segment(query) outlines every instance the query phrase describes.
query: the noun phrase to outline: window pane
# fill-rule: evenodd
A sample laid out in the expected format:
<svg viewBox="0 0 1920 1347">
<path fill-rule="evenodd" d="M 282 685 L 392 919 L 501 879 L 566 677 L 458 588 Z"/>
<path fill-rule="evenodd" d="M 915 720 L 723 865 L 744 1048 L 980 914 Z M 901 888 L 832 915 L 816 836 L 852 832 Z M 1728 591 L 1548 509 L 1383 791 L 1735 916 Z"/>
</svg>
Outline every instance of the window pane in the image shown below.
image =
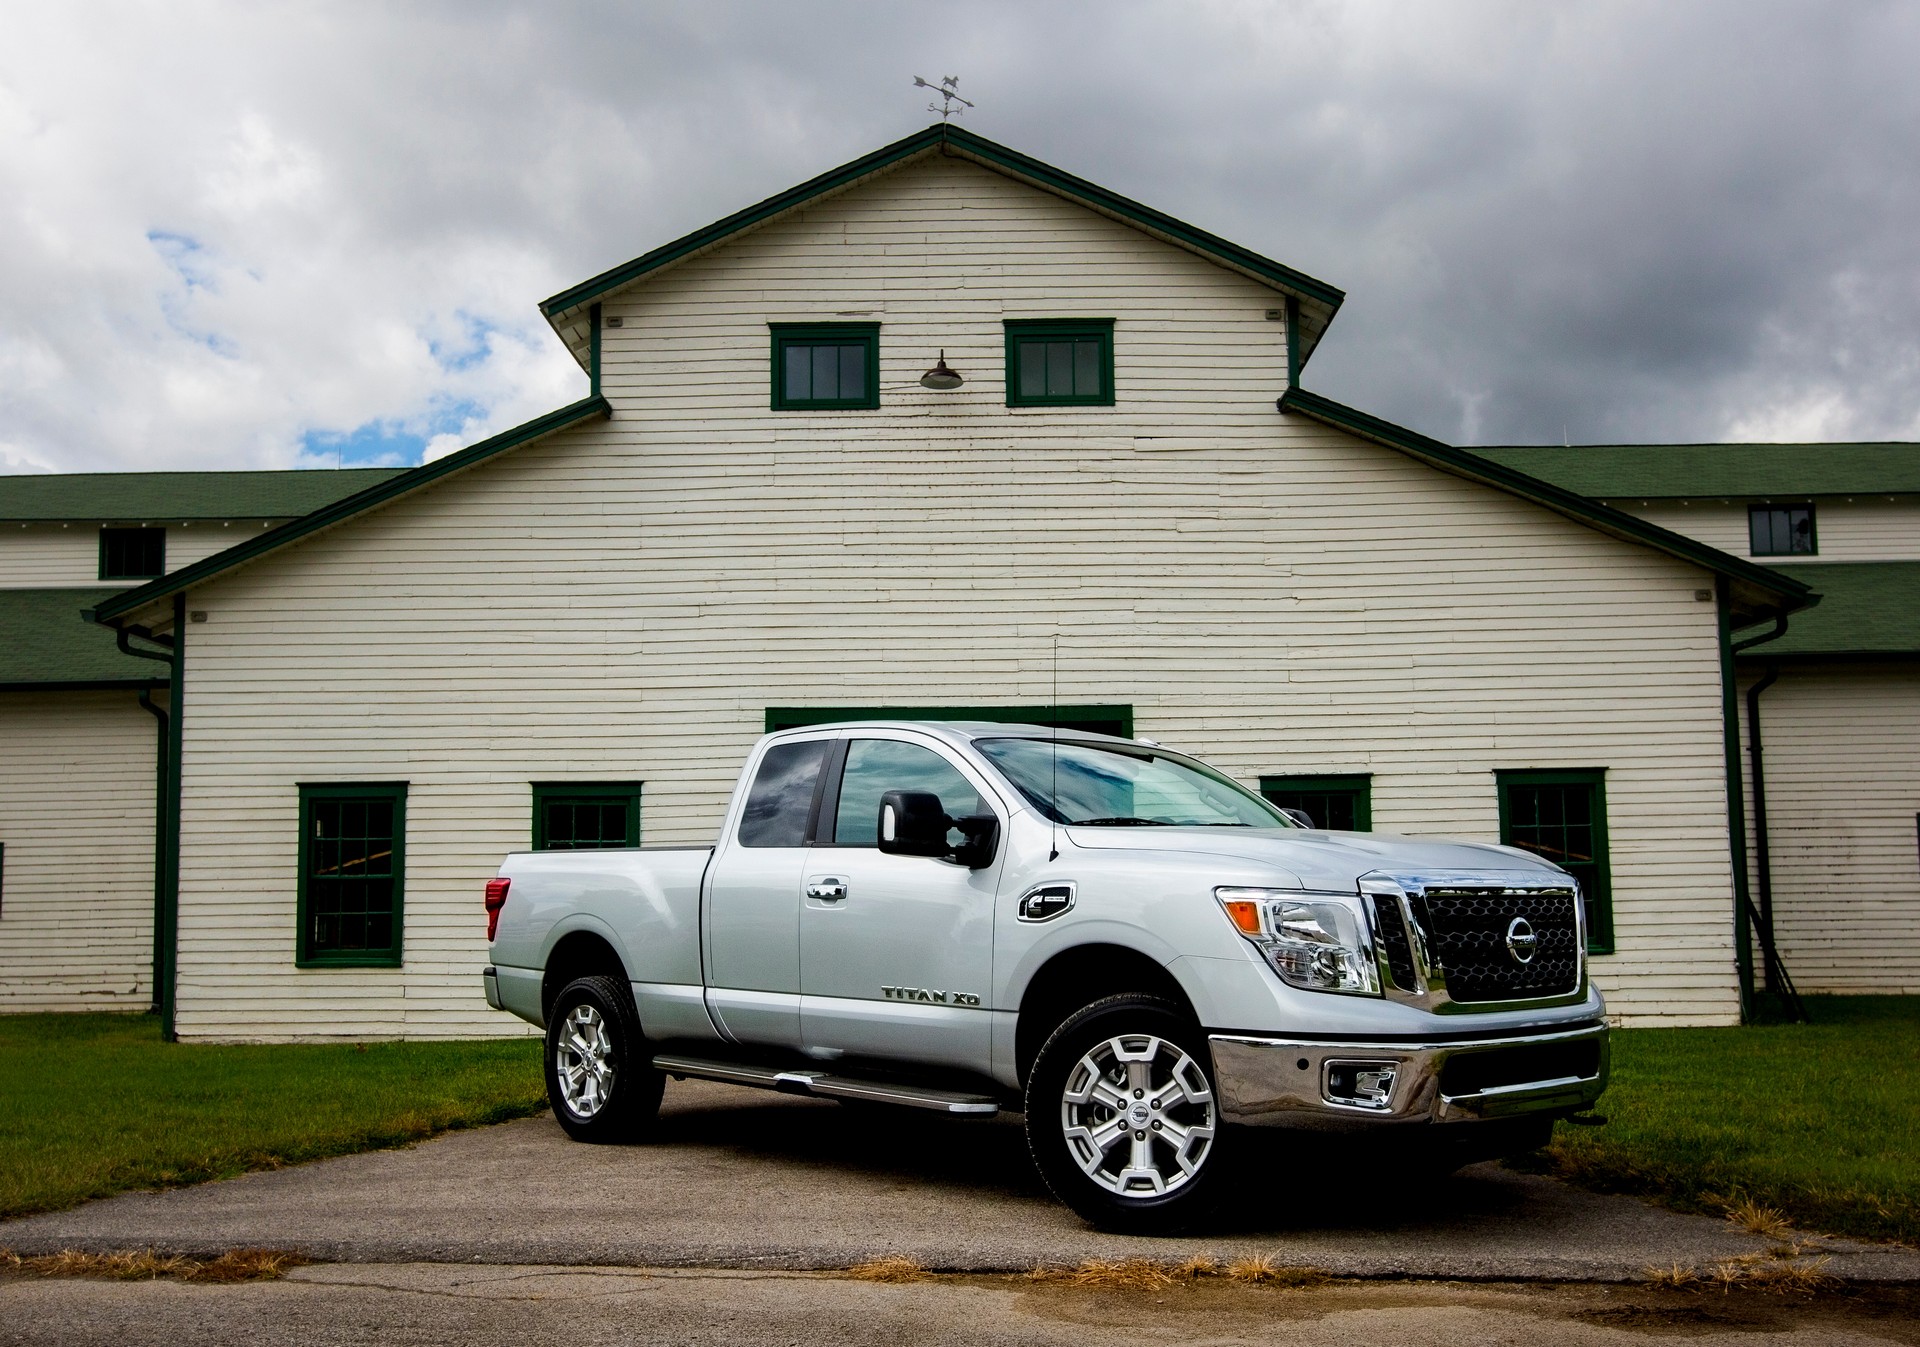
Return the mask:
<svg viewBox="0 0 1920 1347">
<path fill-rule="evenodd" d="M 1771 553 L 1770 512 L 1758 508 L 1750 509 L 1750 553 L 1754 555 L 1767 555 Z"/>
<path fill-rule="evenodd" d="M 1280 790 L 1263 792 L 1270 801 L 1282 807 L 1303 810 L 1310 816 L 1318 829 L 1353 831 L 1357 828 L 1357 793 L 1350 791 L 1302 791 Z"/>
<path fill-rule="evenodd" d="M 794 401 L 806 400 L 812 396 L 811 363 L 811 349 L 803 345 L 791 344 L 784 347 L 785 369 L 785 398 Z"/>
<path fill-rule="evenodd" d="M 1040 397 L 1046 394 L 1046 343 L 1037 341 L 1025 341 L 1018 343 L 1020 395 L 1027 397 Z"/>
<path fill-rule="evenodd" d="M 1093 340 L 1081 340 L 1074 343 L 1074 393 L 1080 396 L 1098 396 L 1101 392 L 1099 362 L 1100 342 Z"/>
<path fill-rule="evenodd" d="M 393 861 L 395 810 L 391 799 L 315 799 L 311 805 L 314 838 L 308 843 L 307 882 L 309 953 L 381 951 L 393 948 L 396 880 Z"/>
<path fill-rule="evenodd" d="M 986 812 L 978 794 L 962 774 L 936 752 L 918 745 L 890 740 L 855 740 L 849 747 L 835 822 L 834 841 L 840 845 L 876 846 L 881 795 L 892 790 L 929 791 L 939 796 L 946 814 L 959 817 Z M 949 840 L 960 840 L 956 833 Z"/>
<path fill-rule="evenodd" d="M 814 400 L 832 400 L 842 396 L 839 390 L 839 371 L 838 346 L 811 346 L 813 377 L 813 391 L 812 396 Z"/>
<path fill-rule="evenodd" d="M 549 797 L 544 798 L 543 834 L 545 849 L 591 849 L 622 848 L 629 845 L 632 800 L 602 797 Z"/>
<path fill-rule="evenodd" d="M 1813 552 L 1812 521 L 1812 513 L 1810 509 L 1803 508 L 1786 511 L 1791 532 L 1790 551 L 1796 554 L 1809 554 Z"/>
<path fill-rule="evenodd" d="M 1073 342 L 1059 341 L 1046 343 L 1047 361 L 1047 396 L 1071 396 L 1073 392 Z"/>
<path fill-rule="evenodd" d="M 865 397 L 866 350 L 865 346 L 842 346 L 838 348 L 839 354 L 839 397 L 845 399 L 856 399 Z"/>
<path fill-rule="evenodd" d="M 805 844 L 806 827 L 818 778 L 830 740 L 815 740 L 775 745 L 765 754 L 748 797 L 739 831 L 740 845 L 748 847 L 797 847 Z"/>
<path fill-rule="evenodd" d="M 1769 522 L 1769 551 L 1773 554 L 1787 554 L 1790 549 L 1790 536 L 1787 512 L 1780 510 L 1772 510 L 1768 512 Z"/>
</svg>

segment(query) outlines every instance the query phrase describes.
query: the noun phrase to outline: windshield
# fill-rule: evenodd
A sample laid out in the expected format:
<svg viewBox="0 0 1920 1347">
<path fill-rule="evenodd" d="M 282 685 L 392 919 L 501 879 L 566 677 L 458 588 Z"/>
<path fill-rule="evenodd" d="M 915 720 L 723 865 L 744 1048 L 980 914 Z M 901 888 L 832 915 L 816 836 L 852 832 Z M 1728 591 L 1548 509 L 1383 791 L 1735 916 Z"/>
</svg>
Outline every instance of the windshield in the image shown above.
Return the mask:
<svg viewBox="0 0 1920 1347">
<path fill-rule="evenodd" d="M 1227 778 L 1199 764 L 1146 749 L 1133 749 L 1080 742 L 1006 738 L 975 741 L 975 745 L 1042 815 L 1058 823 L 1093 826 L 1137 826 L 1170 825 L 1273 828 L 1296 826 L 1268 803 Z"/>
</svg>

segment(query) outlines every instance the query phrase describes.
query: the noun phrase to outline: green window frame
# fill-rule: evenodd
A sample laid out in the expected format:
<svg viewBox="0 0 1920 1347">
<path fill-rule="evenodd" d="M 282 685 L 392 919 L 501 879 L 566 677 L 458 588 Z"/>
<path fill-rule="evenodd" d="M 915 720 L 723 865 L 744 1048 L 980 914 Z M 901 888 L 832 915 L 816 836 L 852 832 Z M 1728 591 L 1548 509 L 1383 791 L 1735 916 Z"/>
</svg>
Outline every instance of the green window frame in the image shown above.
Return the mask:
<svg viewBox="0 0 1920 1347">
<path fill-rule="evenodd" d="M 1083 704 L 1079 705 L 959 706 L 780 707 L 765 708 L 765 733 L 845 721 L 912 720 L 983 721 L 994 723 L 1031 724 L 1132 738 L 1134 725 L 1133 708 L 1127 704 Z"/>
<path fill-rule="evenodd" d="M 98 578 L 102 580 L 143 580 L 156 578 L 165 574 L 166 528 L 108 526 L 100 528 Z"/>
<path fill-rule="evenodd" d="M 1317 828 L 1364 832 L 1371 831 L 1371 773 L 1366 773 L 1307 775 L 1294 774 L 1264 775 L 1260 778 L 1260 792 L 1268 801 L 1278 806 L 1302 809 L 1312 817 Z"/>
<path fill-rule="evenodd" d="M 771 323 L 771 406 L 773 410 L 841 410 L 879 408 L 879 323 Z M 850 385 L 857 385 L 850 394 L 843 391 Z"/>
<path fill-rule="evenodd" d="M 1818 555 L 1815 507 L 1811 502 L 1787 504 L 1764 503 L 1749 505 L 1749 534 L 1750 556 Z"/>
<path fill-rule="evenodd" d="M 1604 768 L 1557 769 L 1497 771 L 1501 843 L 1538 854 L 1560 865 L 1579 879 L 1585 907 L 1588 953 L 1611 954 L 1615 948 Z"/>
<path fill-rule="evenodd" d="M 402 965 L 407 783 L 401 782 L 300 784 L 300 821 L 296 966 L 304 968 L 397 967 Z"/>
<path fill-rule="evenodd" d="M 1011 407 L 1114 406 L 1114 319 L 1108 318 L 1005 320 L 1006 404 Z"/>
<path fill-rule="evenodd" d="M 640 846 L 640 811 L 642 782 L 535 782 L 531 783 L 533 804 L 531 835 L 535 851 L 555 850 L 631 848 Z"/>
</svg>

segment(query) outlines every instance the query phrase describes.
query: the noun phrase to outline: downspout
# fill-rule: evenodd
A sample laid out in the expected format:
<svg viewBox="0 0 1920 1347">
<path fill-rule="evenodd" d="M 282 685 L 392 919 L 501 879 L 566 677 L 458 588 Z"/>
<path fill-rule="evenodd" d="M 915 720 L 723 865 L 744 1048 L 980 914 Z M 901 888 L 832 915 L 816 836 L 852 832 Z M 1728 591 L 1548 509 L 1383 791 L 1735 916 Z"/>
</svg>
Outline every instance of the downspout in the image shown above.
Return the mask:
<svg viewBox="0 0 1920 1347">
<path fill-rule="evenodd" d="M 590 397 L 599 397 L 601 393 L 602 327 L 602 305 L 597 302 L 589 306 L 589 353 L 588 370 L 590 382 Z"/>
<path fill-rule="evenodd" d="M 1749 883 L 1737 692 L 1732 635 L 1730 581 L 1721 574 L 1715 580 L 1722 687 L 1723 738 L 1727 800 L 1728 834 L 1733 876 L 1735 956 L 1742 1022 L 1751 1019 L 1753 988 L 1749 911 L 1751 900 Z"/>
<path fill-rule="evenodd" d="M 171 744 L 169 712 L 151 700 L 157 682 L 139 688 L 138 704 L 156 718 L 154 829 L 154 861 L 152 983 L 152 1012 L 163 1016 L 163 1029 L 170 1023 L 172 996 L 169 960 L 164 951 L 170 946 L 169 863 L 172 852 L 170 837 L 169 795 Z M 130 630 L 116 628 L 116 645 L 123 654 L 166 663 L 171 668 L 174 656 L 129 645 Z"/>
<path fill-rule="evenodd" d="M 177 951 L 181 841 L 183 759 L 185 630 L 187 625 L 186 594 L 177 592 L 173 597 L 173 667 L 169 692 L 170 709 L 167 796 L 168 818 L 167 835 L 167 934 L 162 950 L 165 961 L 168 995 L 162 1012 L 162 1033 L 164 1042 L 176 1042 L 175 1019 L 177 984 Z"/>
<path fill-rule="evenodd" d="M 1761 694 L 1777 682 L 1779 671 L 1778 664 L 1767 664 L 1762 678 L 1750 686 L 1746 694 L 1748 750 L 1753 799 L 1754 853 L 1760 922 L 1763 928 L 1772 931 L 1773 910 L 1770 862 L 1770 842 L 1767 813 L 1760 702 Z M 1776 959 L 1767 958 L 1764 969 L 1764 988 L 1771 995 L 1781 991 Z"/>
<path fill-rule="evenodd" d="M 1286 351 L 1287 357 L 1287 385 L 1289 390 L 1298 388 L 1300 371 L 1299 302 L 1295 295 L 1287 295 L 1284 302 Z"/>
</svg>

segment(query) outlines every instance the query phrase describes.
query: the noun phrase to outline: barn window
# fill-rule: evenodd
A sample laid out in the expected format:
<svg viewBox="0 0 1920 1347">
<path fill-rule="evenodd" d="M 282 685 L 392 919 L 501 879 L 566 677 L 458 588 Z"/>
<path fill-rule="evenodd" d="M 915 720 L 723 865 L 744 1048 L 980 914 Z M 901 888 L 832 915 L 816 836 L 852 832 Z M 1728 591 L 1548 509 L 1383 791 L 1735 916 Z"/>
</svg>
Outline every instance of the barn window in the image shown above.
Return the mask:
<svg viewBox="0 0 1920 1347">
<path fill-rule="evenodd" d="M 98 578 L 102 580 L 130 580 L 155 578 L 165 574 L 165 550 L 166 530 L 161 528 L 105 527 L 100 530 Z"/>
<path fill-rule="evenodd" d="M 1371 831 L 1370 774 L 1341 774 L 1337 775 L 1295 775 L 1261 776 L 1260 781 L 1261 794 L 1273 804 L 1285 808 L 1302 810 L 1310 816 L 1316 828 L 1347 831 Z"/>
<path fill-rule="evenodd" d="M 802 410 L 869 409 L 878 407 L 878 323 L 797 324 L 772 323 L 772 408 L 776 410 Z"/>
<path fill-rule="evenodd" d="M 393 967 L 402 964 L 402 945 L 406 783 L 300 785 L 300 824 L 297 965 L 304 967 L 370 966 Z"/>
<path fill-rule="evenodd" d="M 1791 506 L 1757 505 L 1749 507 L 1750 555 L 1758 556 L 1815 555 L 1817 551 L 1813 505 L 1808 504 Z"/>
<path fill-rule="evenodd" d="M 640 846 L 640 782 L 616 783 L 533 783 L 533 846 L 535 850 L 604 849 Z"/>
<path fill-rule="evenodd" d="M 1007 406 L 1038 406 L 1114 405 L 1113 319 L 1064 319 L 1060 320 L 1009 320 L 1005 321 Z"/>
<path fill-rule="evenodd" d="M 1588 952 L 1598 954 L 1613 953 L 1614 943 L 1603 768 L 1497 771 L 1501 843 L 1538 854 L 1567 870 L 1579 882 L 1585 910 Z"/>
</svg>

